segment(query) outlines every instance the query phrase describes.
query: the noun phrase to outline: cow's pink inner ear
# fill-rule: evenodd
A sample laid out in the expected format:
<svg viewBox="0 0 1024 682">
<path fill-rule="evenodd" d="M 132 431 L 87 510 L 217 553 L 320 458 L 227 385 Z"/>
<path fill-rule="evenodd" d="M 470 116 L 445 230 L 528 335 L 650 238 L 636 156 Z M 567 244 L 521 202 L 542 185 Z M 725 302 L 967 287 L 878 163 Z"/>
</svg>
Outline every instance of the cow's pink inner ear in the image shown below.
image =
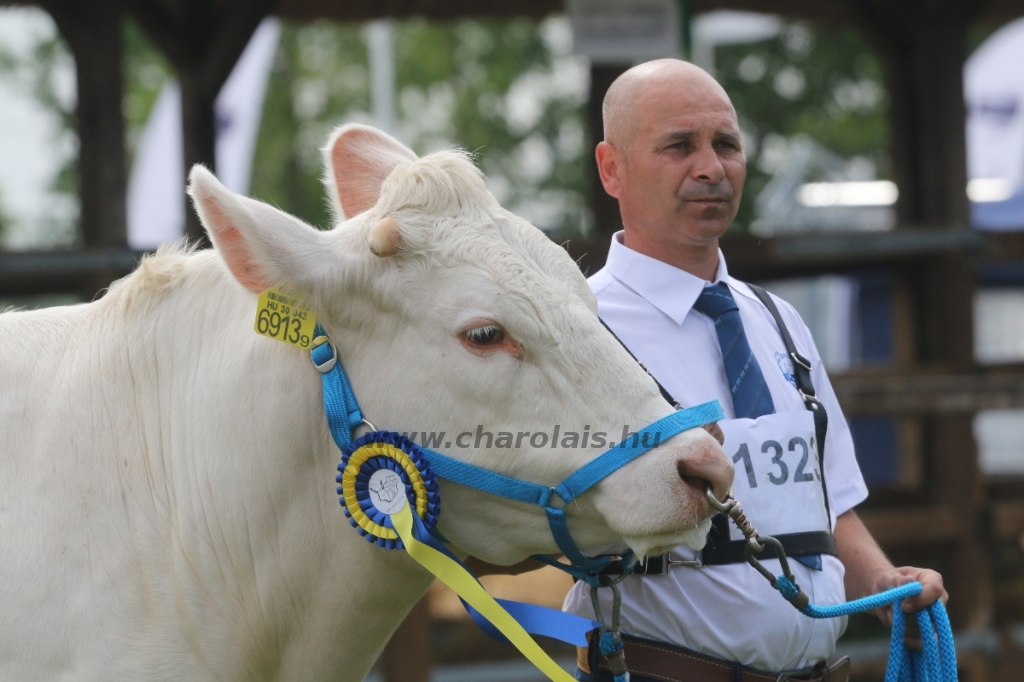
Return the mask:
<svg viewBox="0 0 1024 682">
<path fill-rule="evenodd" d="M 225 211 L 219 200 L 212 196 L 208 196 L 199 200 L 202 206 L 204 222 L 211 233 L 215 245 L 234 276 L 241 284 L 254 293 L 261 293 L 272 285 L 265 277 L 261 267 L 254 257 L 240 230 L 236 226 L 230 215 Z"/>
<path fill-rule="evenodd" d="M 392 138 L 376 130 L 356 127 L 345 130 L 336 137 L 331 145 L 330 160 L 337 196 L 345 217 L 351 218 L 373 207 L 378 201 L 382 184 L 389 174 L 399 163 L 416 161 L 416 155 Z"/>
</svg>

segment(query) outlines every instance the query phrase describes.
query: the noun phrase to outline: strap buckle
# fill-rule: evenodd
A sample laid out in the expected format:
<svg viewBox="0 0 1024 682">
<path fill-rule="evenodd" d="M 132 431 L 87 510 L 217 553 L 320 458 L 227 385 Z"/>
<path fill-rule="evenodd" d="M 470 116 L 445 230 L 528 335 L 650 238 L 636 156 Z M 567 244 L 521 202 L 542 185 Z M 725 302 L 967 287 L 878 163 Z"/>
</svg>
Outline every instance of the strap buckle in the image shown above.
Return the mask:
<svg viewBox="0 0 1024 682">
<path fill-rule="evenodd" d="M 325 374 L 331 371 L 337 365 L 338 357 L 337 347 L 331 339 L 323 334 L 314 338 L 311 344 L 310 351 L 310 358 L 311 362 L 318 372 Z M 322 363 L 318 364 L 313 354 L 317 349 L 325 343 L 328 344 L 331 350 L 331 357 Z"/>
<path fill-rule="evenodd" d="M 812 371 L 812 366 L 809 360 L 805 358 L 796 351 L 793 351 L 789 353 L 792 360 L 800 366 L 809 372 Z"/>
<path fill-rule="evenodd" d="M 672 557 L 674 556 L 671 552 L 667 552 L 664 556 L 663 568 L 662 575 L 667 574 L 671 569 L 679 567 L 703 569 L 705 566 L 702 561 L 698 558 L 692 560 L 678 559 Z"/>
</svg>

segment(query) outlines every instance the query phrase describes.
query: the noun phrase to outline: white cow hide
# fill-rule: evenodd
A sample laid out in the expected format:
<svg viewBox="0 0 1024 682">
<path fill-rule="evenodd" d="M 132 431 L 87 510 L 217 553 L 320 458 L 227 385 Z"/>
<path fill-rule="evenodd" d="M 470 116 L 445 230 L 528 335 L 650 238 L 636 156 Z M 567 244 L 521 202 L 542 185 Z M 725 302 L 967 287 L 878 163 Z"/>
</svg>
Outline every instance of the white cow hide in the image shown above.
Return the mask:
<svg viewBox="0 0 1024 682">
<path fill-rule="evenodd" d="M 499 207 L 464 154 L 444 151 L 421 159 L 373 128 L 350 126 L 337 132 L 325 152 L 339 225 L 325 233 L 267 205 L 229 192 L 205 168 L 194 168 L 190 191 L 216 250 L 163 249 L 94 303 L 0 316 L 0 680 L 361 680 L 400 621 L 428 587 L 430 576 L 404 553 L 373 547 L 349 527 L 338 504 L 333 476 L 339 455 L 326 428 L 319 378 L 305 352 L 252 332 L 257 291 L 282 284 L 308 301 L 338 346 L 365 413 L 378 427 L 400 431 L 531 431 L 635 429 L 671 412 L 652 381 L 599 324 L 593 297 L 571 259 L 539 231 Z M 721 495 L 732 481 L 732 467 L 707 432 L 692 429 L 640 458 L 570 505 L 570 527 L 581 547 L 628 544 L 641 553 L 686 541 L 699 546 L 709 513 L 698 479 L 710 480 Z M 508 565 L 533 553 L 557 551 L 541 510 L 442 482 L 441 529 L 461 552 Z M 552 486 L 604 448 L 532 448 L 527 441 L 514 449 L 445 447 L 449 454 L 496 471 Z M 498 342 L 478 344 L 478 330 L 494 325 Z"/>
</svg>

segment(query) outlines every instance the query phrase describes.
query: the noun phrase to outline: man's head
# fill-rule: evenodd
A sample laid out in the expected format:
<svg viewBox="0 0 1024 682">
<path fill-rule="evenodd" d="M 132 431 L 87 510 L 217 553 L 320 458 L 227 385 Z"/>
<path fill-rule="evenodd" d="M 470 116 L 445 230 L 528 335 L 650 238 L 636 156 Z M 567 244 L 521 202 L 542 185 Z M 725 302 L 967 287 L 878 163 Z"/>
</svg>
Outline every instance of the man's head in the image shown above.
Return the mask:
<svg viewBox="0 0 1024 682">
<path fill-rule="evenodd" d="M 670 58 L 641 64 L 624 73 L 610 86 L 603 103 L 605 140 L 597 147 L 597 159 L 604 189 L 619 201 L 629 247 L 670 262 L 678 260 L 674 252 L 713 249 L 717 256 L 717 240 L 733 220 L 737 212 L 746 172 L 736 113 L 725 91 L 708 73 L 689 63 Z"/>
</svg>

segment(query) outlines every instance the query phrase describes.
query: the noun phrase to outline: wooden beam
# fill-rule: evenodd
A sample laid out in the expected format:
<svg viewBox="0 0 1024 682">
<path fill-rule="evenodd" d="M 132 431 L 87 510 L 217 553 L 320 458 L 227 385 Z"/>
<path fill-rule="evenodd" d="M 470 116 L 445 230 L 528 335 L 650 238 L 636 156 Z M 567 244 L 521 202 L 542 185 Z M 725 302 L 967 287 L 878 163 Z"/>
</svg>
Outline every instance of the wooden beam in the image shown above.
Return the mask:
<svg viewBox="0 0 1024 682">
<path fill-rule="evenodd" d="M 509 18 L 516 17 L 541 18 L 553 13 L 564 11 L 564 2 L 560 0 L 490 0 L 484 3 L 471 0 L 281 0 L 277 14 L 284 18 L 306 21 L 325 19 L 340 21 L 364 21 L 389 17 L 404 18 L 417 16 L 437 20 L 449 20 L 467 18 Z"/>
<path fill-rule="evenodd" d="M 836 375 L 832 377 L 833 386 L 845 413 L 856 415 L 925 415 L 930 414 L 953 415 L 970 415 L 980 410 L 995 409 L 1024 409 L 1024 369 L 1015 365 L 975 373 L 956 373 L 922 370 L 884 370 L 878 372 Z"/>
<path fill-rule="evenodd" d="M 141 254 L 122 248 L 102 248 L 77 251 L 61 251 L 0 253 L 0 296 L 20 296 L 59 293 L 80 293 L 85 300 L 90 300 L 96 292 L 107 287 L 111 282 L 132 272 L 137 265 Z"/>
<path fill-rule="evenodd" d="M 747 234 L 728 233 L 719 242 L 728 262 L 730 274 L 743 279 L 757 281 L 791 277 L 848 272 L 866 268 L 893 267 L 931 259 L 944 254 L 980 254 L 985 246 L 985 236 L 975 231 L 921 226 L 920 228 L 882 232 L 827 232 L 788 237 L 760 238 Z"/>
<path fill-rule="evenodd" d="M 41 4 L 52 16 L 74 55 L 77 84 L 76 125 L 79 141 L 77 171 L 82 241 L 86 247 L 124 247 L 127 242 L 125 196 L 126 180 L 125 124 L 122 106 L 123 92 L 121 5 L 115 0 L 47 0 Z"/>
</svg>

